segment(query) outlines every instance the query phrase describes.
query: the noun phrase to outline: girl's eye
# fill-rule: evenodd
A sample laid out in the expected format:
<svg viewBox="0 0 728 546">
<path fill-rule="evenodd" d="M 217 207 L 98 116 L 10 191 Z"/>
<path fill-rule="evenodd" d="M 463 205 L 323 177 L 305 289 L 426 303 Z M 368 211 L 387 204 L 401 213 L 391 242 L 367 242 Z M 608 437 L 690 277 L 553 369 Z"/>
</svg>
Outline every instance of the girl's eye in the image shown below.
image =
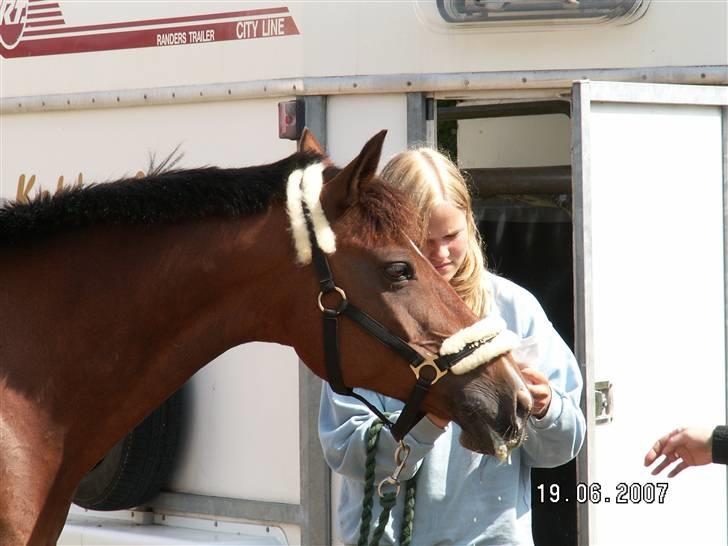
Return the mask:
<svg viewBox="0 0 728 546">
<path fill-rule="evenodd" d="M 385 274 L 390 280 L 399 282 L 409 280 L 413 278 L 413 271 L 411 265 L 406 262 L 393 262 L 386 265 L 384 269 Z"/>
</svg>

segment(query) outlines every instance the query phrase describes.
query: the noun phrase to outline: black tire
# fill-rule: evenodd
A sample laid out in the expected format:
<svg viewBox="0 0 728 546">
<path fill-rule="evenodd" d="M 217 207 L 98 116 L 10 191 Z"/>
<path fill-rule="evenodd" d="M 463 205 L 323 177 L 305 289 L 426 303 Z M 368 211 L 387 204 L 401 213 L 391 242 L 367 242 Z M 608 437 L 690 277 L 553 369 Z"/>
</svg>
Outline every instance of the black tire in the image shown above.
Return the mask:
<svg viewBox="0 0 728 546">
<path fill-rule="evenodd" d="M 73 497 L 73 502 L 86 509 L 106 511 L 128 509 L 142 505 L 156 495 L 169 476 L 173 466 L 178 443 L 182 416 L 182 390 L 175 393 L 110 450 L 107 454 L 82 480 Z"/>
</svg>

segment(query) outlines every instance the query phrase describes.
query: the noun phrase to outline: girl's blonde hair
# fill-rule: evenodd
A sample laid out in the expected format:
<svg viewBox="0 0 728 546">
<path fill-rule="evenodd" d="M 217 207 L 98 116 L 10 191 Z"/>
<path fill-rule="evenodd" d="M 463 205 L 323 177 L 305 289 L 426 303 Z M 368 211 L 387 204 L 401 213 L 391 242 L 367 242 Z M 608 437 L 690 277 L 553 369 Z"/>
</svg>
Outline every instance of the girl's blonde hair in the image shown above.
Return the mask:
<svg viewBox="0 0 728 546">
<path fill-rule="evenodd" d="M 440 152 L 425 147 L 403 151 L 393 156 L 385 166 L 380 175 L 386 182 L 410 196 L 421 215 L 424 228 L 422 233 L 426 234 L 433 209 L 440 203 L 446 202 L 462 210 L 466 216 L 468 236 L 468 243 L 463 263 L 449 282 L 467 305 L 481 318 L 488 312 L 489 299 L 486 280 L 486 267 L 481 238 L 477 228 L 472 210 L 472 201 L 466 182 L 456 165 Z M 422 240 L 418 243 L 422 249 L 426 241 Z"/>
</svg>

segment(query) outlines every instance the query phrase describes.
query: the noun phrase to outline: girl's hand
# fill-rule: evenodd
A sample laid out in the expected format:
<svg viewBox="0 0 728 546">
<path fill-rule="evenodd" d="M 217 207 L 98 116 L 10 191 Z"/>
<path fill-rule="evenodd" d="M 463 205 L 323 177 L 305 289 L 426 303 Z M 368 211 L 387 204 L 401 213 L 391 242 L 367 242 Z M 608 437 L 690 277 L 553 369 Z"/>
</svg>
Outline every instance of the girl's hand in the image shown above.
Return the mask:
<svg viewBox="0 0 728 546">
<path fill-rule="evenodd" d="M 537 418 L 543 418 L 546 414 L 550 405 L 552 394 L 548 379 L 544 374 L 537 370 L 524 365 L 519 364 L 519 368 L 528 388 L 533 400 L 532 415 Z"/>
</svg>

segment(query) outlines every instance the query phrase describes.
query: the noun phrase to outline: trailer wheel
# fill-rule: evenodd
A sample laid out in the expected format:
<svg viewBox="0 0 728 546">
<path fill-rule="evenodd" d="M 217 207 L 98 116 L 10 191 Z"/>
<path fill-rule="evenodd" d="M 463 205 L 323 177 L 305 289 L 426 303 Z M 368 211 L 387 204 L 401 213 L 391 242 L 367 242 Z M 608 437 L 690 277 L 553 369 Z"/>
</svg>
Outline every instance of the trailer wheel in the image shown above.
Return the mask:
<svg viewBox="0 0 728 546">
<path fill-rule="evenodd" d="M 144 419 L 134 430 L 112 448 L 102 460 L 83 478 L 74 495 L 73 502 L 86 509 L 107 511 L 126 509 L 142 505 L 156 495 L 168 477 L 173 466 L 178 443 L 182 412 L 182 395 L 181 390 L 175 393 L 158 408 Z"/>
</svg>

